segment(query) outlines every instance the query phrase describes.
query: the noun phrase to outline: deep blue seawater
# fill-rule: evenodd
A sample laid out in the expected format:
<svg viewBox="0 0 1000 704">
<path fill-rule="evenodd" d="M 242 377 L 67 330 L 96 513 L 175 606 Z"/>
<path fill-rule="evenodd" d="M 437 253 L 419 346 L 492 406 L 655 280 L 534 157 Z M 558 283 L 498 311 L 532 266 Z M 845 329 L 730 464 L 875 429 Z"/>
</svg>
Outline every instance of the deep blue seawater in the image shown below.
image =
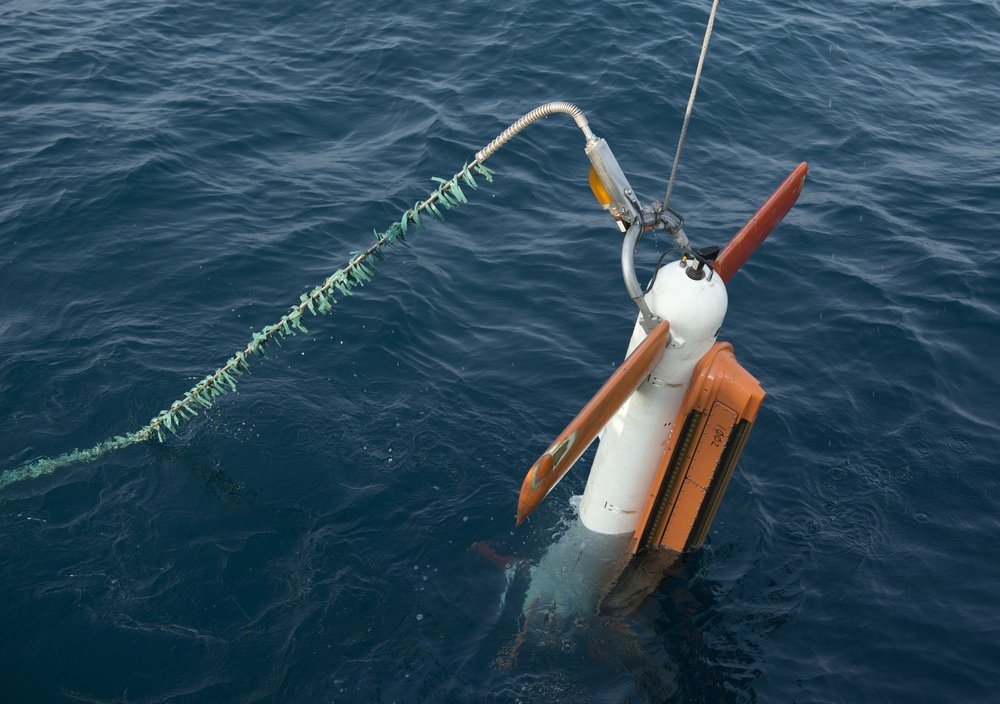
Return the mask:
<svg viewBox="0 0 1000 704">
<path fill-rule="evenodd" d="M 496 664 L 517 633 L 524 579 L 515 579 L 501 609 L 504 576 L 470 547 L 486 540 L 500 553 L 535 562 L 566 523 L 569 496 L 583 491 L 586 466 L 577 467 L 526 525 L 513 529 L 517 489 L 528 467 L 621 360 L 635 315 L 618 273 L 620 237 L 587 188 L 582 136 L 565 115 L 538 122 L 489 161 L 498 177 L 384 263 L 372 282 L 288 343 L 230 394 L 161 445 L 139 445 L 0 492 L 0 702 L 990 702 L 1000 681 L 1000 385 L 995 367 L 1000 336 L 1000 126 L 1000 5 L 994 0 L 722 2 L 673 198 L 696 245 L 724 244 L 795 165 L 808 160 L 811 174 L 798 205 L 729 286 L 730 311 L 722 334 L 769 393 L 705 547 L 628 618 L 629 655 L 594 642 L 565 649 L 526 644 L 513 668 Z M 5 0 L 0 14 L 0 470 L 137 429 L 231 355 L 421 198 L 521 114 L 550 99 L 576 102 L 610 144 L 644 202 L 663 196 L 711 2 L 254 2 Z M 645 243 L 639 259 L 647 274 L 663 239 Z"/>
</svg>

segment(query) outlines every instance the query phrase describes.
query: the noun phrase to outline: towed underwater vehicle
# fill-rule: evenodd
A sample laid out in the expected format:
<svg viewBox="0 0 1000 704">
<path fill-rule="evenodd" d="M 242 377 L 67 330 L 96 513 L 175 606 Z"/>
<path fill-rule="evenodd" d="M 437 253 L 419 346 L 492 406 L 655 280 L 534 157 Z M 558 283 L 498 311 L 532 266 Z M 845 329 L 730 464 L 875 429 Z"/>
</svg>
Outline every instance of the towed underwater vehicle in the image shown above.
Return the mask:
<svg viewBox="0 0 1000 704">
<path fill-rule="evenodd" d="M 624 234 L 620 264 L 627 292 L 639 309 L 624 362 L 531 467 L 520 488 L 517 510 L 518 525 L 536 508 L 595 440 L 600 440 L 575 519 L 530 571 L 521 627 L 510 652 L 512 658 L 528 632 L 564 641 L 574 628 L 602 618 L 625 616 L 641 603 L 686 556 L 702 547 L 765 395 L 760 383 L 738 362 L 731 344 L 717 340 L 728 306 L 727 283 L 795 204 L 804 186 L 808 165 L 797 166 L 726 246 L 693 248 L 684 230 L 684 219 L 668 206 L 719 2 L 713 1 L 663 203 L 641 204 L 606 141 L 595 136 L 575 105 L 553 104 L 536 109 L 569 112 L 585 134 L 592 191 Z M 636 246 L 647 230 L 667 231 L 676 247 L 661 256 L 645 289 L 638 282 L 635 265 Z M 664 264 L 668 252 L 678 251 L 681 258 Z"/>
<path fill-rule="evenodd" d="M 566 638 L 572 629 L 595 619 L 627 615 L 644 600 L 683 559 L 703 545 L 766 392 L 759 383 L 737 360 L 732 344 L 717 340 L 728 306 L 727 283 L 795 204 L 806 180 L 807 163 L 797 166 L 725 247 L 711 246 L 692 249 L 679 214 L 659 202 L 641 206 L 605 140 L 592 139 L 587 146 L 592 190 L 624 234 L 621 264 L 626 288 L 639 310 L 624 362 L 530 468 L 519 491 L 517 524 L 533 512 L 595 440 L 600 440 L 575 519 L 532 569 L 522 616 L 521 640 L 526 632 L 542 633 L 543 641 Z M 662 255 L 646 288 L 639 285 L 634 262 L 637 243 L 647 230 L 665 230 L 672 237 L 681 257 L 666 264 Z"/>
</svg>

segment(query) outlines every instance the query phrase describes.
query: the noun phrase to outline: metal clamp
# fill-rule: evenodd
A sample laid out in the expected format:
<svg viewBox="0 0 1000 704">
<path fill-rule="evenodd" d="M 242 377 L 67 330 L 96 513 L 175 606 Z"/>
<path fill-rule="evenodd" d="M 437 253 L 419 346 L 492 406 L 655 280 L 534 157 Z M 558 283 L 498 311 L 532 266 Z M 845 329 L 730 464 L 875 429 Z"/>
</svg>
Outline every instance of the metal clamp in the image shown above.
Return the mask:
<svg viewBox="0 0 1000 704">
<path fill-rule="evenodd" d="M 644 292 L 637 279 L 634 261 L 635 250 L 643 231 L 642 220 L 638 221 L 631 223 L 624 237 L 621 259 L 623 277 L 628 293 L 639 309 L 641 315 L 640 324 L 648 335 L 661 320 L 652 314 L 644 299 Z"/>
</svg>

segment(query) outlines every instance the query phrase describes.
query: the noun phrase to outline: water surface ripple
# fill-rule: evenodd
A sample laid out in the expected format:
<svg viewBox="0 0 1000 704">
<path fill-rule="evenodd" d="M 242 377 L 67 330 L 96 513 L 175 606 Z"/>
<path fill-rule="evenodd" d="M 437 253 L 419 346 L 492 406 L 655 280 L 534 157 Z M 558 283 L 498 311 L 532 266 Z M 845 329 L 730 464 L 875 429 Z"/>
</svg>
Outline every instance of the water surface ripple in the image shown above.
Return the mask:
<svg viewBox="0 0 1000 704">
<path fill-rule="evenodd" d="M 732 283 L 724 337 L 769 393 L 705 548 L 625 622 L 562 649 L 527 644 L 512 668 L 500 657 L 515 637 L 527 580 L 506 576 L 470 548 L 476 540 L 533 563 L 560 532 L 586 472 L 574 471 L 526 526 L 513 530 L 516 491 L 528 466 L 620 361 L 635 314 L 616 272 L 620 239 L 592 199 L 580 134 L 563 115 L 541 121 L 492 159 L 498 179 L 385 263 L 374 281 L 291 341 L 228 396 L 161 446 L 142 445 L 5 490 L 0 498 L 0 690 L 9 702 L 629 701 L 992 702 L 999 673 L 999 384 L 990 362 L 1000 341 L 1000 285 L 998 281 L 1000 8 L 995 1 L 753 3 L 722 3 L 673 199 L 697 244 L 724 243 L 799 161 L 811 162 L 802 201 Z M 710 2 L 533 3 L 158 2 L 9 0 L 0 12 L 0 466 L 6 468 L 136 429 L 243 345 L 408 208 L 521 114 L 551 99 L 580 104 L 646 201 L 663 196 Z M 646 271 L 663 241 L 643 248 Z"/>
</svg>

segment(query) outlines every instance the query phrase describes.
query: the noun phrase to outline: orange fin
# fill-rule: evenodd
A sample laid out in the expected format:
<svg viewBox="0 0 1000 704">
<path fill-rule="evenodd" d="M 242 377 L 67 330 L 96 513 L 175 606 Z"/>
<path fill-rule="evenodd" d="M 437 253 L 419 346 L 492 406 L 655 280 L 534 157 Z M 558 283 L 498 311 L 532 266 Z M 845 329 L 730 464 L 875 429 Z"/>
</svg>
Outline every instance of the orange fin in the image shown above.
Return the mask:
<svg viewBox="0 0 1000 704">
<path fill-rule="evenodd" d="M 533 511 L 595 439 L 597 435 L 629 397 L 646 379 L 651 371 L 661 359 L 669 338 L 669 323 L 665 321 L 658 324 L 654 329 L 636 348 L 531 468 L 523 481 L 518 501 L 517 524 Z"/>
<path fill-rule="evenodd" d="M 774 192 L 754 215 L 738 232 L 722 251 L 713 266 L 715 272 L 727 283 L 789 211 L 803 190 L 808 167 L 804 161 L 796 168 Z"/>
</svg>

